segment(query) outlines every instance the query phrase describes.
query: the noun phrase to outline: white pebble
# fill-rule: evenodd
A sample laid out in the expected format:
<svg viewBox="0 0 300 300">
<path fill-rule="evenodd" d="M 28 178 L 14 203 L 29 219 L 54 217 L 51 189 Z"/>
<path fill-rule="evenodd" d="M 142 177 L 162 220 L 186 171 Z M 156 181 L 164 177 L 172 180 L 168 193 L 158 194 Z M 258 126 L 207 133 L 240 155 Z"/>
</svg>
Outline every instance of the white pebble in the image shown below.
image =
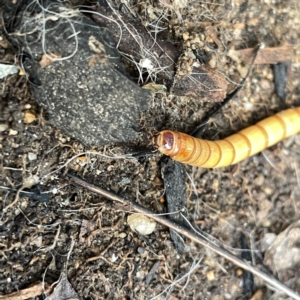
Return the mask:
<svg viewBox="0 0 300 300">
<path fill-rule="evenodd" d="M 18 133 L 18 131 L 11 129 L 9 131 L 9 135 L 17 135 Z"/>
<path fill-rule="evenodd" d="M 34 153 L 30 152 L 29 151 L 28 156 L 29 161 L 32 161 L 37 159 L 37 155 Z"/>
<path fill-rule="evenodd" d="M 141 234 L 144 235 L 148 235 L 152 233 L 155 229 L 156 225 L 156 222 L 148 217 L 144 215 L 140 214 L 133 214 L 129 216 L 128 215 L 127 222 L 128 224 L 133 231 L 137 231 Z"/>
<path fill-rule="evenodd" d="M 0 124 L 0 132 L 6 131 L 7 130 L 9 126 L 6 124 Z"/>
<path fill-rule="evenodd" d="M 113 252 L 111 259 L 111 260 L 113 263 L 117 261 L 118 260 L 118 256 L 116 256 Z"/>
</svg>

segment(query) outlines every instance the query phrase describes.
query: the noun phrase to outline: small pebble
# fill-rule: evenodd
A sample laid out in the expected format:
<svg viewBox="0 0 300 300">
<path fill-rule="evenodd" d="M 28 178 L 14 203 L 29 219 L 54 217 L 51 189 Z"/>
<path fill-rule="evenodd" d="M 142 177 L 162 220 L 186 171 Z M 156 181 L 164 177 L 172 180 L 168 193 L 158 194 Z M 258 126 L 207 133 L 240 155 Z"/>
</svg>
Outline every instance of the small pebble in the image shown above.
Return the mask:
<svg viewBox="0 0 300 300">
<path fill-rule="evenodd" d="M 114 167 L 113 165 L 109 165 L 107 168 L 107 171 L 111 171 L 115 168 Z"/>
<path fill-rule="evenodd" d="M 208 62 L 211 68 L 216 68 L 217 64 L 217 58 L 215 54 L 212 54 L 212 57 L 209 62 Z"/>
<path fill-rule="evenodd" d="M 136 273 L 136 277 L 139 279 L 144 279 L 146 275 L 144 271 L 139 271 Z"/>
<path fill-rule="evenodd" d="M 236 270 L 236 275 L 238 276 L 242 276 L 243 274 L 243 269 L 239 268 Z"/>
<path fill-rule="evenodd" d="M 276 235 L 275 233 L 266 233 L 262 239 L 261 238 L 260 243 L 261 251 L 264 252 L 270 247 L 275 240 L 277 236 Z"/>
<path fill-rule="evenodd" d="M 25 104 L 24 106 L 25 110 L 26 108 L 27 110 L 31 108 L 31 104 Z"/>
<path fill-rule="evenodd" d="M 268 195 L 272 195 L 273 193 L 273 189 L 268 187 L 266 187 L 265 189 L 264 187 L 264 192 Z"/>
<path fill-rule="evenodd" d="M 124 239 L 127 235 L 125 232 L 122 232 L 117 236 Z"/>
<path fill-rule="evenodd" d="M 131 182 L 130 178 L 126 177 L 122 178 L 123 179 L 119 182 L 119 186 L 124 186 L 131 183 Z"/>
<path fill-rule="evenodd" d="M 24 123 L 29 124 L 36 120 L 36 115 L 29 111 L 26 111 L 23 113 L 23 117 Z"/>
<path fill-rule="evenodd" d="M 37 159 L 37 155 L 34 153 L 30 152 L 29 151 L 28 156 L 29 161 L 33 161 Z"/>
<path fill-rule="evenodd" d="M 215 271 L 211 270 L 207 272 L 206 275 L 208 281 L 212 281 L 215 280 L 214 272 Z"/>
<path fill-rule="evenodd" d="M 118 256 L 116 256 L 113 252 L 111 259 L 111 260 L 113 263 L 117 261 L 118 260 Z"/>
<path fill-rule="evenodd" d="M 6 131 L 7 130 L 9 126 L 6 124 L 0 124 L 0 132 Z"/>
<path fill-rule="evenodd" d="M 145 248 L 141 247 L 137 247 L 139 248 L 137 250 L 139 254 L 144 254 L 145 252 Z"/>
<path fill-rule="evenodd" d="M 189 33 L 188 32 L 184 32 L 182 36 L 183 37 L 183 41 L 184 39 L 185 41 L 189 39 Z"/>
<path fill-rule="evenodd" d="M 239 73 L 242 78 L 245 78 L 247 73 L 248 73 L 248 65 L 247 67 L 240 65 L 237 67 Z"/>
<path fill-rule="evenodd" d="M 260 85 L 263 90 L 270 90 L 270 91 L 274 89 L 273 83 L 270 81 L 266 79 L 262 79 L 260 82 Z"/>
<path fill-rule="evenodd" d="M 54 195 L 58 193 L 58 189 L 57 188 L 53 188 L 51 192 L 53 193 L 51 194 L 55 194 Z"/>
<path fill-rule="evenodd" d="M 127 222 L 130 227 L 134 232 L 137 231 L 141 234 L 144 235 L 148 235 L 152 233 L 155 229 L 156 225 L 156 222 L 153 220 L 144 215 L 140 214 L 132 214 L 128 216 L 127 221 Z"/>
<path fill-rule="evenodd" d="M 40 182 L 40 178 L 36 175 L 31 175 L 29 176 L 25 178 L 24 177 L 23 183 L 23 187 L 26 188 L 30 188 Z"/>
<path fill-rule="evenodd" d="M 18 131 L 11 129 L 9 131 L 9 135 L 17 135 L 18 133 Z"/>
</svg>

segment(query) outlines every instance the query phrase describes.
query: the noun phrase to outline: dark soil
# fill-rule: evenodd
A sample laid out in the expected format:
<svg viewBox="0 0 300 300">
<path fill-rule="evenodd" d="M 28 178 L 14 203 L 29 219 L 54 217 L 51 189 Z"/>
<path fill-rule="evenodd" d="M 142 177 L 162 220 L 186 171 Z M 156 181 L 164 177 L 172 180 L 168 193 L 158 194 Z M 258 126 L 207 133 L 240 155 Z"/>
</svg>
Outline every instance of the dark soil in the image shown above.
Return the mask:
<svg viewBox="0 0 300 300">
<path fill-rule="evenodd" d="M 6 129 L 0 132 L 0 299 L 43 299 L 42 293 L 27 297 L 9 298 L 10 294 L 44 282 L 46 287 L 56 282 L 65 270 L 72 286 L 81 299 L 250 299 L 251 292 L 256 293 L 256 299 L 286 299 L 256 277 L 248 295 L 243 289 L 243 271 L 210 251 L 186 240 L 189 251 L 179 254 L 175 250 L 168 229 L 158 224 L 152 234 L 142 237 L 131 230 L 127 223 L 128 213 L 102 197 L 71 185 L 65 174 L 72 172 L 88 181 L 136 202 L 158 213 L 165 212 L 164 186 L 159 163 L 161 155 L 147 155 L 141 160 L 132 157 L 133 151 L 150 149 L 152 136 L 159 130 L 168 129 L 190 132 L 216 104 L 187 97 L 176 97 L 164 89 L 159 91 L 149 102 L 149 110 L 142 113 L 139 120 L 140 134 L 138 139 L 129 144 L 109 144 L 99 147 L 88 147 L 71 138 L 49 123 L 47 113 L 34 101 L 26 75 L 14 74 L 0 80 L 0 127 Z M 268 47 L 294 46 L 294 58 L 287 65 L 286 100 L 282 101 L 275 91 L 273 65 L 254 65 L 251 73 L 240 93 L 212 119 L 203 137 L 210 139 L 222 138 L 285 108 L 300 105 L 300 22 L 298 1 L 237 0 L 233 1 L 163 1 L 158 2 L 125 1 L 128 10 L 150 28 L 167 28 L 163 33 L 184 54 L 197 53 L 217 72 L 226 76 L 228 83 L 228 92 L 234 90 L 250 66 L 233 57 L 231 50 L 254 47 L 261 41 Z M 299 256 L 287 246 L 285 253 L 293 253 L 285 268 L 279 269 L 271 258 L 264 263 L 265 252 L 270 244 L 268 238 L 274 238 L 299 219 L 300 199 L 300 136 L 296 135 L 234 166 L 218 169 L 206 169 L 187 167 L 187 218 L 201 234 L 240 257 L 243 237 L 251 250 L 253 263 L 300 293 L 298 280 Z M 2 30 L 0 37 L 0 63 L 18 64 L 15 59 L 19 49 L 12 48 Z M 49 202 L 42 202 L 18 192 L 22 190 L 37 194 L 46 193 L 52 197 Z M 147 83 L 139 81 L 138 72 L 133 70 L 131 76 L 141 85 Z M 153 266 L 157 267 L 152 279 L 145 279 Z M 163 80 L 155 77 L 157 84 L 164 84 Z M 292 249 L 298 251 L 296 243 Z"/>
</svg>

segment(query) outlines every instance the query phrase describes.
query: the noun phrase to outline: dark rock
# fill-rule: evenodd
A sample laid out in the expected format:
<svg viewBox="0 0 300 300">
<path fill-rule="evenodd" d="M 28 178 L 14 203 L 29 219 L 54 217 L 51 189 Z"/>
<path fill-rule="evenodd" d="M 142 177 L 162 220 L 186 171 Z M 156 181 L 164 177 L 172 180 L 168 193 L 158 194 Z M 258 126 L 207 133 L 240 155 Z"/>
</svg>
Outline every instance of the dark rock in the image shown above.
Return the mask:
<svg viewBox="0 0 300 300">
<path fill-rule="evenodd" d="M 110 142 L 127 142 L 137 138 L 138 120 L 141 111 L 147 109 L 147 99 L 151 96 L 149 91 L 140 88 L 127 77 L 119 58 L 119 54 L 108 30 L 100 28 L 77 10 L 70 9 L 57 2 L 43 2 L 43 7 L 34 2 L 26 1 L 21 1 L 21 6 L 4 9 L 4 18 L 6 27 L 10 34 L 10 39 L 15 46 L 23 49 L 23 65 L 29 76 L 34 97 L 39 104 L 46 109 L 51 123 L 70 136 L 86 144 L 104 144 Z M 50 57 L 56 57 L 52 62 Z M 15 15 L 12 22 L 11 15 Z"/>
</svg>

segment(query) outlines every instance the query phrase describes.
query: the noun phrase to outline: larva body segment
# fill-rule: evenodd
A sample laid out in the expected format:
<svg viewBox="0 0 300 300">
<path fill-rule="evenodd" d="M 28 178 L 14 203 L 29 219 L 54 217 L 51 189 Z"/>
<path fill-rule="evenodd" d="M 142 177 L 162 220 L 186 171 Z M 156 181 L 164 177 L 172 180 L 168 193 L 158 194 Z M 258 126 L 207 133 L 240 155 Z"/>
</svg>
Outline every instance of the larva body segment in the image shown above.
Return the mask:
<svg viewBox="0 0 300 300">
<path fill-rule="evenodd" d="M 248 157 L 258 153 L 267 148 L 277 143 L 285 138 L 300 132 L 300 107 L 286 110 L 263 120 L 254 125 L 247 128 L 222 140 L 214 141 L 209 141 L 196 138 L 183 133 L 166 130 L 161 132 L 155 137 L 154 141 L 159 151 L 177 161 L 194 166 L 206 168 L 216 168 L 223 167 L 238 163 Z"/>
</svg>

